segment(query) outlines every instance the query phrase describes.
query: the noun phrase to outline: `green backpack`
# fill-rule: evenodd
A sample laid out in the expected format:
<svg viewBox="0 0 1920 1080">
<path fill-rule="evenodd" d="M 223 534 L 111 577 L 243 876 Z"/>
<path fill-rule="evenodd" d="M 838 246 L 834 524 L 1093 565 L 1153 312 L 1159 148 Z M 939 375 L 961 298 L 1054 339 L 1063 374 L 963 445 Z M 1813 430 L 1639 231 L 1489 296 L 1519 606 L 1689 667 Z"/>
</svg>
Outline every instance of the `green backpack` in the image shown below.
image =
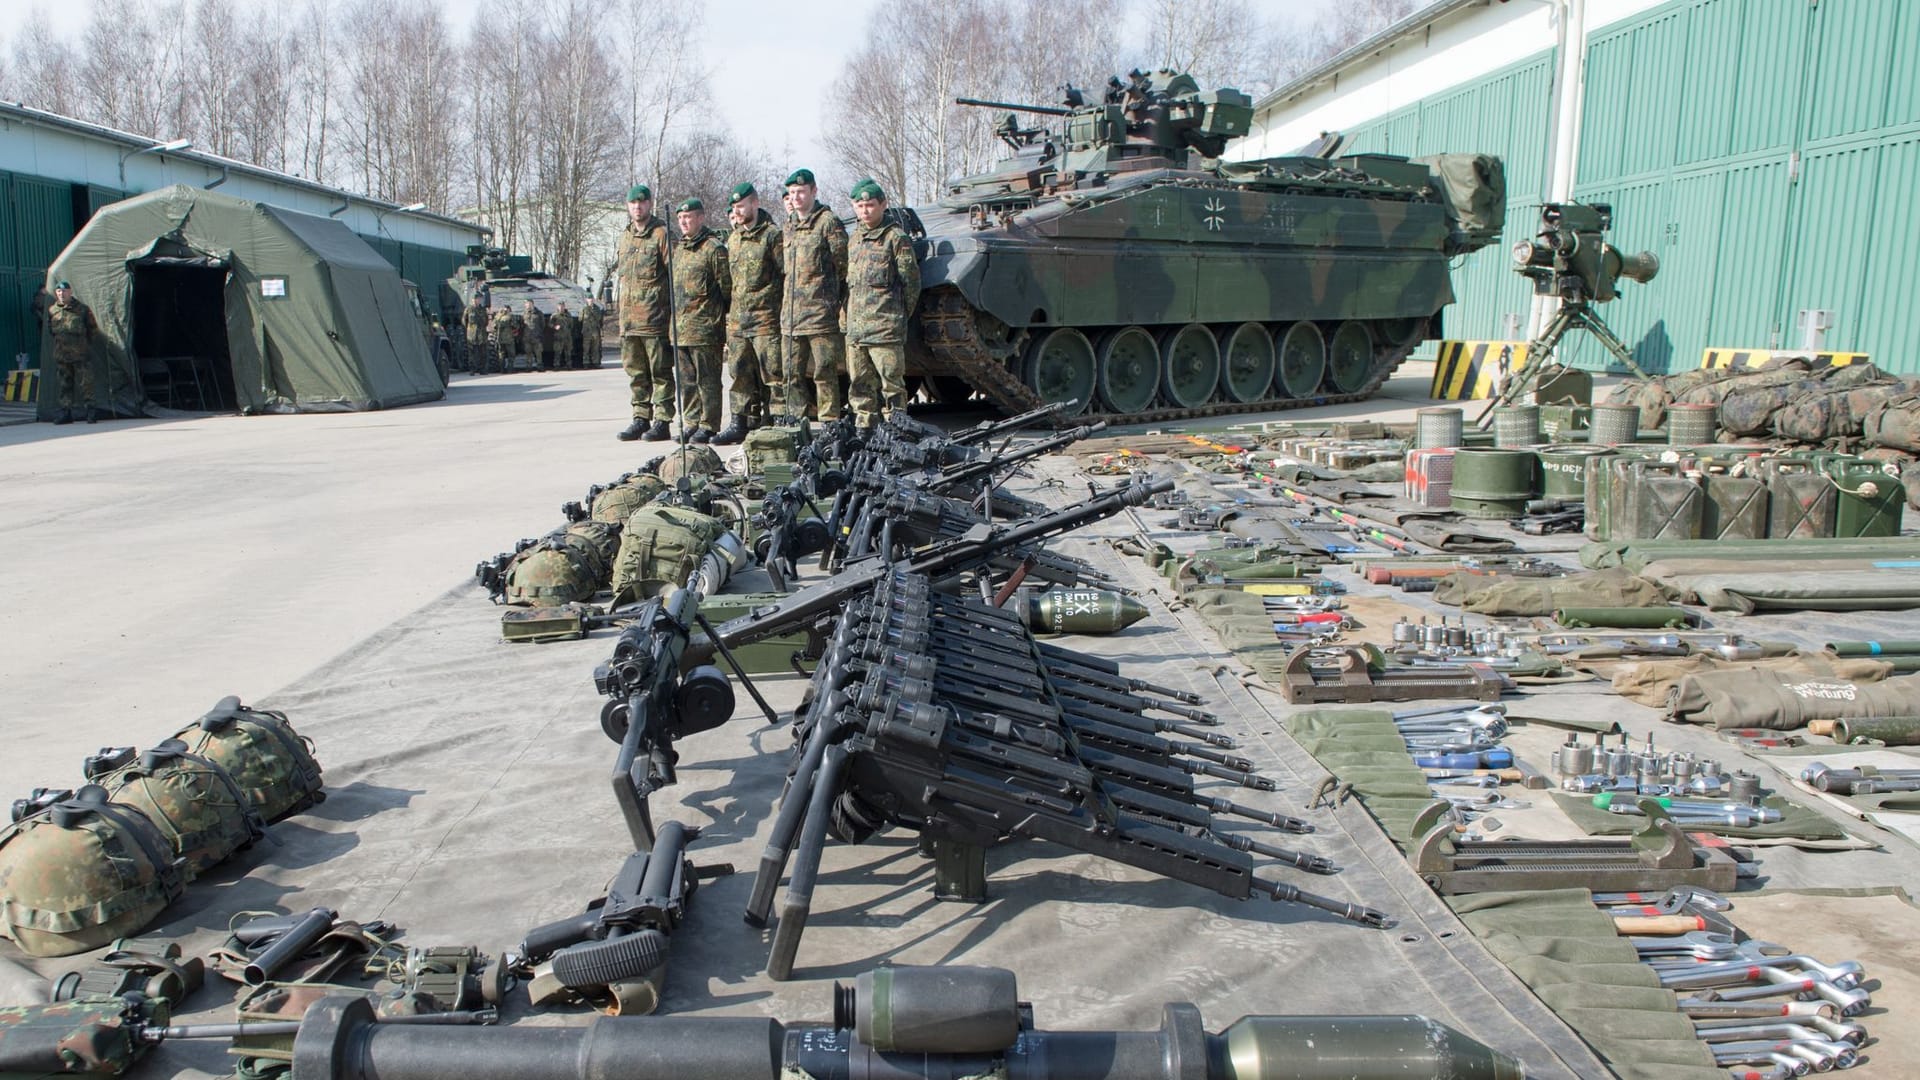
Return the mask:
<svg viewBox="0 0 1920 1080">
<path fill-rule="evenodd" d="M 747 434 L 744 440 L 745 473 L 750 476 L 760 476 L 766 473 L 768 465 L 789 465 L 796 462 L 799 445 L 799 432 L 795 428 L 775 425 L 758 428 Z"/>
<path fill-rule="evenodd" d="M 655 505 L 638 509 L 623 526 L 620 548 L 615 564 L 612 583 L 616 605 L 627 598 L 642 599 L 654 595 L 665 583 L 682 584 L 727 529 L 720 519 L 683 507 Z"/>
<path fill-rule="evenodd" d="M 188 752 L 225 768 L 262 820 L 271 823 L 325 800 L 320 767 L 310 741 L 297 734 L 283 712 L 245 707 L 236 696 L 227 696 L 193 724 L 172 736 L 186 743 Z"/>
<path fill-rule="evenodd" d="M 110 801 L 104 788 L 90 785 L 0 831 L 0 927 L 27 955 L 60 956 L 85 952 L 138 933 L 182 893 L 193 872 L 186 861 L 175 856 L 163 831 L 134 806 Z"/>
</svg>

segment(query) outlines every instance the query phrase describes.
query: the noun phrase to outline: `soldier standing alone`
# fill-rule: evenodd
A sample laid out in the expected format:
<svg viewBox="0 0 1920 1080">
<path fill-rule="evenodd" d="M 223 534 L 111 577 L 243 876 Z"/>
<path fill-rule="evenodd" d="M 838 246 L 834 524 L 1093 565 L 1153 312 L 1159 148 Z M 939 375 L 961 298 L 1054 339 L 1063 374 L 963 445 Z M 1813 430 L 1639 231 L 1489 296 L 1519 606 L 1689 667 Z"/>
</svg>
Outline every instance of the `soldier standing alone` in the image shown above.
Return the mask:
<svg viewBox="0 0 1920 1080">
<path fill-rule="evenodd" d="M 463 314 L 466 348 L 465 366 L 470 373 L 484 374 L 488 369 L 486 339 L 489 314 L 480 291 L 476 290 Z"/>
<path fill-rule="evenodd" d="M 568 309 L 565 301 L 559 301 L 551 318 L 549 327 L 555 360 L 555 367 L 561 369 L 574 369 L 579 366 L 575 354 L 575 344 L 578 328 L 578 320 Z"/>
<path fill-rule="evenodd" d="M 719 425 L 722 407 L 719 371 L 726 313 L 731 293 L 727 248 L 707 226 L 704 205 L 700 198 L 687 198 L 677 208 L 677 222 L 683 234 L 672 256 L 674 334 L 681 390 L 687 394 L 682 418 L 683 438 L 694 443 L 710 443 Z"/>
<path fill-rule="evenodd" d="M 581 329 L 581 365 L 588 367 L 599 367 L 602 349 L 601 332 L 604 311 L 597 299 L 591 295 L 580 317 Z"/>
<path fill-rule="evenodd" d="M 886 195 L 871 177 L 856 184 L 851 191 L 858 226 L 849 244 L 847 330 L 849 374 L 852 386 L 851 399 L 859 425 L 870 428 L 884 416 L 905 412 L 907 395 L 904 382 L 907 321 L 912 315 L 921 291 L 919 267 L 910 239 L 897 225 L 885 219 Z"/>
<path fill-rule="evenodd" d="M 51 341 L 51 355 L 60 380 L 59 402 L 62 408 L 55 424 L 71 424 L 76 401 L 85 401 L 86 419 L 89 424 L 98 422 L 98 411 L 94 403 L 91 344 L 98 331 L 96 319 L 90 308 L 74 296 L 69 282 L 62 280 L 55 284 L 53 303 L 46 309 L 46 319 Z"/>
<path fill-rule="evenodd" d="M 765 423 L 771 412 L 774 422 L 785 422 L 787 385 L 782 376 L 779 333 L 782 280 L 782 235 L 762 208 L 752 184 L 742 182 L 730 194 L 729 217 L 733 227 L 727 241 L 732 292 L 727 319 L 726 359 L 730 378 L 731 422 L 712 442 L 727 446 L 743 441 L 748 431 Z"/>
<path fill-rule="evenodd" d="M 645 185 L 635 185 L 628 190 L 628 221 L 617 248 L 618 306 L 622 366 L 629 379 L 632 422 L 617 435 L 622 441 L 667 439 L 670 422 L 675 417 L 673 364 L 666 340 L 670 318 L 670 246 L 666 226 L 652 214 L 651 190 Z"/>
<path fill-rule="evenodd" d="M 830 209 L 816 200 L 817 189 L 812 171 L 798 168 L 785 181 L 789 214 L 782 233 L 784 278 L 780 313 L 788 416 L 796 421 L 803 416 L 828 422 L 839 419 L 843 408 L 841 380 L 845 373 L 845 351 L 840 321 L 846 302 L 848 243 L 846 230 Z"/>
</svg>

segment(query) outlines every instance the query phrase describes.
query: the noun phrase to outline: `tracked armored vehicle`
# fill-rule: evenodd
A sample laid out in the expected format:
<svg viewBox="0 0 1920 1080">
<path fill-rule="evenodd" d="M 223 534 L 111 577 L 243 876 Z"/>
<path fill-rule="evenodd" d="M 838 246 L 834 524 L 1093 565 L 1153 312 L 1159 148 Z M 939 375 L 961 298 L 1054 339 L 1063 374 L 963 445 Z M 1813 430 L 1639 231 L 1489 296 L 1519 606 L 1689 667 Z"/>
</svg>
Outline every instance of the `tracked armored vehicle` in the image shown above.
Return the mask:
<svg viewBox="0 0 1920 1080">
<path fill-rule="evenodd" d="M 566 279 L 533 269 L 531 256 L 509 254 L 505 249 L 471 244 L 466 251 L 468 261 L 441 288 L 442 317 L 447 327 L 461 327 L 465 307 L 476 290 L 482 292 L 490 311 L 504 308 L 517 317 L 523 313 L 525 301 L 531 300 L 536 310 L 545 315 L 552 315 L 561 301 L 577 316 L 584 311 L 590 295 L 586 290 Z M 466 356 L 464 333 L 453 333 L 456 369 L 472 370 L 471 361 Z M 601 359 L 598 355 L 582 356 L 577 335 L 574 352 L 590 367 L 600 367 Z"/>
<path fill-rule="evenodd" d="M 943 401 L 980 394 L 1011 414 L 1056 401 L 1079 401 L 1075 411 L 1125 420 L 1158 420 L 1359 400 L 1372 393 L 1421 341 L 1439 336 L 1442 311 L 1453 298 L 1447 261 L 1497 240 L 1505 208 L 1501 160 L 1483 155 L 1445 155 L 1416 161 L 1387 155 L 1221 160 L 1231 139 L 1247 134 L 1253 111 L 1249 97 L 1232 88 L 1204 93 L 1190 76 L 1164 70 L 1111 81 L 1098 104 L 1069 87 L 1065 107 L 1029 106 L 961 99 L 959 103 L 1009 109 L 994 129 L 1014 153 L 989 172 L 957 179 L 941 203 L 901 213 L 922 257 L 922 291 L 908 367 Z M 1020 112 L 1059 117 L 1059 131 L 1020 125 Z"/>
</svg>

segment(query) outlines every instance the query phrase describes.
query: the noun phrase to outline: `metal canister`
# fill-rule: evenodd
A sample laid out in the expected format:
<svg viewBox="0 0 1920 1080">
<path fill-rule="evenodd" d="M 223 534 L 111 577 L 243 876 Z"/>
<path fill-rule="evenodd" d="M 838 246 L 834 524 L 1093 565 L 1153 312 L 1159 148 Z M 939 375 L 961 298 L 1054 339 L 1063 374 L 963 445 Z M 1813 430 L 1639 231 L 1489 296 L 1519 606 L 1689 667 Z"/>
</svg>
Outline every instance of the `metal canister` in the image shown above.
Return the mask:
<svg viewBox="0 0 1920 1080">
<path fill-rule="evenodd" d="M 1629 444 L 1637 441 L 1640 421 L 1640 411 L 1638 406 L 1629 404 L 1603 404 L 1593 406 L 1590 435 L 1590 442 L 1599 445 L 1614 445 Z"/>
<path fill-rule="evenodd" d="M 1495 446 L 1503 448 L 1530 447 L 1540 443 L 1540 407 L 1529 403 L 1495 408 L 1494 413 Z"/>
<path fill-rule="evenodd" d="M 1470 518 L 1493 519 L 1523 517 L 1526 502 L 1537 493 L 1538 458 L 1532 451 L 1508 449 L 1460 450 L 1455 456 L 1452 495 L 1453 508 Z"/>
<path fill-rule="evenodd" d="M 1717 436 L 1717 407 L 1711 403 L 1672 403 L 1667 408 L 1668 440 L 1671 445 L 1682 446 L 1699 446 L 1712 444 Z"/>
<path fill-rule="evenodd" d="M 1608 455 L 1614 452 L 1606 447 L 1574 444 L 1559 444 L 1543 447 L 1536 451 L 1541 470 L 1541 495 L 1547 499 L 1582 499 L 1586 490 L 1586 460 L 1591 457 Z"/>
<path fill-rule="evenodd" d="M 1433 407 L 1416 410 L 1416 449 L 1458 448 L 1464 445 L 1464 422 L 1462 409 L 1455 407 Z"/>
</svg>

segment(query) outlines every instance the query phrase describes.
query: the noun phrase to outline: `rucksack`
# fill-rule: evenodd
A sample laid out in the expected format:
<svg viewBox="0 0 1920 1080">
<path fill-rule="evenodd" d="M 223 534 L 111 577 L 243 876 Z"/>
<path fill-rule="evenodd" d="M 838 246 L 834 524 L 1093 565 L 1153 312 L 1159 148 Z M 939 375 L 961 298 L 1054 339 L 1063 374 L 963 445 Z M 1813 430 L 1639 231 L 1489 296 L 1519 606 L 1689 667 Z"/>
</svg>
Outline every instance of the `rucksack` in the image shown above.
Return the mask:
<svg viewBox="0 0 1920 1080">
<path fill-rule="evenodd" d="M 104 788 L 89 784 L 69 796 L 0 830 L 0 927 L 29 956 L 61 956 L 88 951 L 141 931 L 182 892 L 193 872 L 185 860 L 175 856 L 162 830 L 135 806 L 110 801 Z"/>
<path fill-rule="evenodd" d="M 682 584 L 726 530 L 725 524 L 717 518 L 687 508 L 667 505 L 650 505 L 637 510 L 624 524 L 612 579 L 616 604 L 625 596 L 644 598 L 654 595 L 664 583 Z"/>
<path fill-rule="evenodd" d="M 793 464 L 797 459 L 799 438 L 797 429 L 778 425 L 760 427 L 747 434 L 743 442 L 745 471 L 750 476 L 760 476 L 765 474 L 767 466 Z"/>
<path fill-rule="evenodd" d="M 299 735 L 282 712 L 245 707 L 235 695 L 223 698 L 202 718 L 172 736 L 186 743 L 188 752 L 218 764 L 228 772 L 262 820 L 271 823 L 325 800 L 320 767 L 310 741 Z"/>
<path fill-rule="evenodd" d="M 156 825 L 165 836 L 174 854 L 185 859 L 196 876 L 262 836 L 262 823 L 245 793 L 227 770 L 211 760 L 188 752 L 185 742 L 171 738 L 133 759 L 130 747 L 125 749 L 126 764 L 100 776 L 89 772 L 89 778 L 109 790 L 112 801 L 136 807 Z"/>
</svg>

